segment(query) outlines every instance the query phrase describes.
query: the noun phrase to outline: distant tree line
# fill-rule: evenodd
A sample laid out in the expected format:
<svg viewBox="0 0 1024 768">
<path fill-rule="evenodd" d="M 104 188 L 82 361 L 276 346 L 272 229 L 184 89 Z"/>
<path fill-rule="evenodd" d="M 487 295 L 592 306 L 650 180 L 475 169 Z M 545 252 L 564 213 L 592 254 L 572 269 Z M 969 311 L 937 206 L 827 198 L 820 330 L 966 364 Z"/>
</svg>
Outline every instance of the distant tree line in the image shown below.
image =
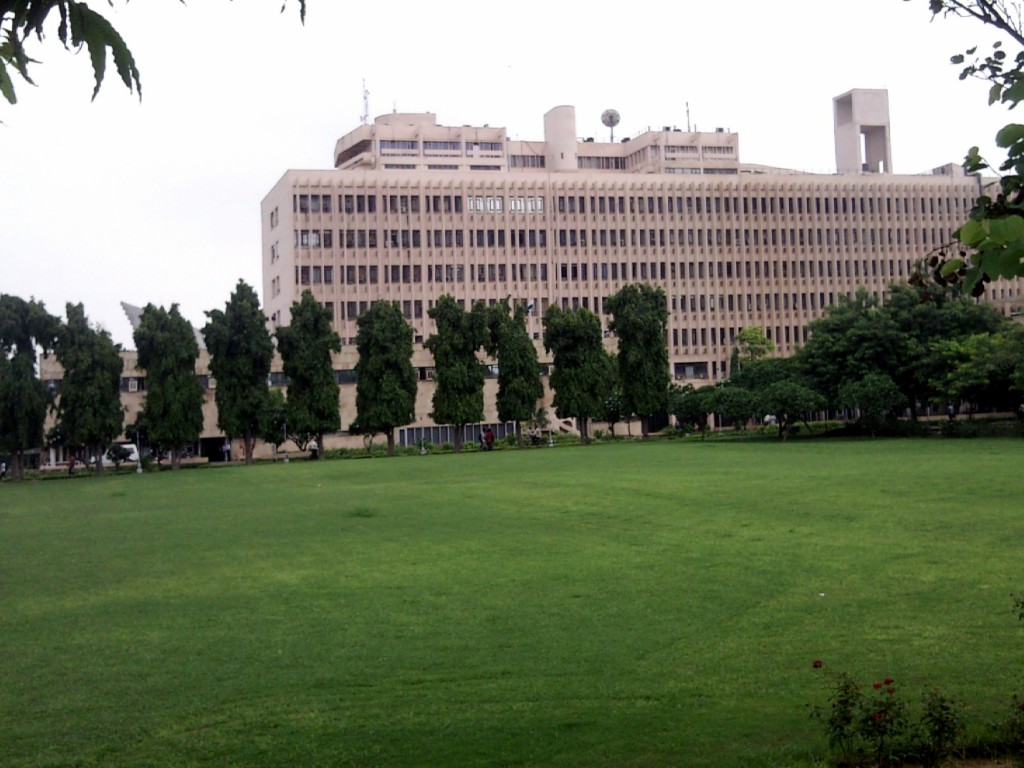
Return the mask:
<svg viewBox="0 0 1024 768">
<path fill-rule="evenodd" d="M 790 358 L 768 358 L 766 348 L 748 348 L 749 355 L 734 354 L 729 379 L 710 388 L 673 387 L 671 409 L 681 423 L 704 425 L 711 413 L 732 421 L 740 429 L 754 417 L 774 416 L 781 437 L 794 422 L 823 410 L 844 411 L 855 417 L 864 429 L 875 434 L 904 413 L 916 421 L 924 408 L 932 405 L 944 411 L 995 409 L 1019 412 L 1024 389 L 1024 326 L 1004 317 L 992 306 L 977 301 L 955 286 L 940 291 L 893 284 L 884 304 L 864 289 L 826 309 L 824 317 L 809 324 L 809 341 Z"/>
<path fill-rule="evenodd" d="M 654 415 L 671 413 L 680 425 L 704 427 L 712 414 L 739 427 L 770 414 L 781 436 L 795 423 L 825 409 L 848 411 L 873 433 L 905 411 L 914 420 L 925 406 L 1019 409 L 1024 389 L 1024 328 L 952 287 L 939 292 L 894 284 L 884 304 L 863 289 L 826 310 L 824 317 L 811 323 L 809 342 L 790 358 L 771 357 L 774 347 L 761 328 L 744 328 L 737 336 L 727 381 L 700 388 L 672 384 L 668 365 L 666 297 L 661 289 L 633 283 L 607 299 L 608 332 L 617 335 L 617 354 L 606 352 L 600 318 L 589 310 L 549 307 L 543 318 L 543 345 L 553 358 L 550 379 L 556 416 L 575 420 L 582 442 L 589 443 L 592 419 L 614 424 L 638 417 L 645 438 Z M 340 429 L 339 391 L 331 356 L 342 348 L 328 311 L 307 291 L 292 305 L 290 324 L 270 334 L 254 288 L 240 280 L 223 310 L 210 310 L 202 332 L 209 354 L 220 430 L 242 441 L 244 460 L 251 464 L 257 439 L 277 446 L 288 438 L 303 448 Z M 13 477 L 21 476 L 24 455 L 48 442 L 88 453 L 102 472 L 102 455 L 125 428 L 120 396 L 121 350 L 105 331 L 90 325 L 81 305 L 66 305 L 66 322 L 48 314 L 40 302 L 1 295 L 0 314 L 0 453 L 11 456 Z M 481 300 L 467 308 L 451 296 L 442 296 L 428 312 L 437 329 L 424 344 L 434 357 L 436 383 L 430 415 L 436 423 L 454 425 L 455 449 L 461 450 L 464 427 L 484 419 L 483 387 L 488 356 L 498 367 L 496 409 L 500 420 L 521 425 L 534 420 L 544 391 L 536 348 L 526 329 L 527 309 L 506 299 L 488 307 Z M 199 349 L 194 331 L 174 305 L 167 309 L 148 304 L 134 333 L 139 368 L 148 372 L 142 412 L 130 432 L 145 433 L 152 445 L 170 453 L 172 468 L 178 468 L 181 451 L 199 439 L 204 395 L 195 372 Z M 414 422 L 417 376 L 412 364 L 413 330 L 394 303 L 374 303 L 357 321 L 356 416 L 350 432 L 385 435 L 390 455 L 395 451 L 395 429 Z M 55 354 L 65 373 L 58 392 L 50 392 L 37 375 L 38 355 Z M 287 383 L 287 396 L 269 385 L 275 338 Z M 48 407 L 56 414 L 53 430 L 43 435 Z"/>
</svg>

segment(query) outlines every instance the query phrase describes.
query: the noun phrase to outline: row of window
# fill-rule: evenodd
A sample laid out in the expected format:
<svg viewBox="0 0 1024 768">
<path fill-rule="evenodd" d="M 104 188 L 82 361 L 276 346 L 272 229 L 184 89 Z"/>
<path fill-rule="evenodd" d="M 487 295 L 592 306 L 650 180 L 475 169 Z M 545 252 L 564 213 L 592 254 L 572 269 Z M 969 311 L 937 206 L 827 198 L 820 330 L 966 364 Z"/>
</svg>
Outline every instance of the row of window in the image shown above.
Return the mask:
<svg viewBox="0 0 1024 768">
<path fill-rule="evenodd" d="M 411 152 L 418 153 L 420 148 L 420 142 L 416 140 L 389 140 L 381 139 L 379 148 L 383 152 L 394 153 L 398 152 L 405 153 Z M 474 141 L 468 139 L 465 143 L 465 152 L 470 155 L 479 152 L 504 152 L 504 146 L 503 142 Z M 427 152 L 462 152 L 462 141 L 448 141 L 423 141 L 423 150 Z"/>
<path fill-rule="evenodd" d="M 911 260 L 852 259 L 820 261 L 687 262 L 638 262 L 558 263 L 551 268 L 555 278 L 563 282 L 612 281 L 646 281 L 728 279 L 742 277 L 758 279 L 871 278 L 891 279 L 908 275 L 912 267 Z M 351 285 L 389 283 L 420 284 L 424 282 L 424 265 L 427 283 L 462 283 L 468 278 L 470 282 L 546 282 L 549 278 L 549 264 L 470 264 L 462 264 L 346 265 L 337 267 L 338 283 Z M 334 282 L 335 269 L 334 265 L 295 266 L 295 285 L 330 284 Z M 272 297 L 280 292 L 280 277 L 271 281 Z M 705 309 L 702 298 L 701 310 Z"/>
<path fill-rule="evenodd" d="M 557 195 L 552 198 L 553 209 L 561 214 L 587 213 L 594 214 L 674 214 L 701 215 L 705 213 L 759 215 L 809 215 L 884 214 L 961 215 L 971 206 L 969 199 L 949 196 L 892 197 L 874 196 L 728 196 L 694 195 L 685 196 Z M 465 210 L 496 212 L 508 211 L 541 213 L 545 211 L 545 198 L 541 196 L 447 195 L 388 195 L 344 194 L 338 196 L 338 211 L 345 213 L 374 213 L 379 211 L 391 213 L 461 213 Z M 297 194 L 293 196 L 293 213 L 332 213 L 331 195 Z M 277 224 L 277 208 L 271 212 L 271 227 Z"/>
<path fill-rule="evenodd" d="M 555 245 L 560 248 L 612 247 L 617 248 L 734 247 L 805 247 L 908 246 L 933 247 L 949 242 L 949 232 L 935 227 L 912 228 L 860 228 L 687 229 L 555 229 Z M 542 249 L 547 247 L 547 230 L 523 229 L 427 229 L 349 229 L 338 231 L 338 248 L 351 249 L 399 248 L 497 248 Z M 333 230 L 303 230 L 294 230 L 294 246 L 304 248 L 334 248 Z M 271 245 L 271 264 L 278 259 L 276 244 Z"/>
</svg>

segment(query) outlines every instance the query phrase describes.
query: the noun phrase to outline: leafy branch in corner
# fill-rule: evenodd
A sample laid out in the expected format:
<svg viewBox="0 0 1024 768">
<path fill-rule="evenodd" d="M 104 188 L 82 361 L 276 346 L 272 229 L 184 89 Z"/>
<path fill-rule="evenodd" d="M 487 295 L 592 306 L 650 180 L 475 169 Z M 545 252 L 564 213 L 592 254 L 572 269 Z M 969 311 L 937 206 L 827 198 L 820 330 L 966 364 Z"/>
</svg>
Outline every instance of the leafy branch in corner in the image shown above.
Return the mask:
<svg viewBox="0 0 1024 768">
<path fill-rule="evenodd" d="M 1024 125 L 1012 123 L 1003 127 L 996 135 L 996 146 L 1007 151 L 1006 158 L 996 170 L 981 156 L 977 146 L 971 148 L 964 160 L 965 171 L 973 175 L 991 171 L 999 173 L 998 182 L 978 197 L 968 219 L 953 235 L 955 242 L 939 249 L 919 264 L 911 280 L 912 284 L 925 285 L 931 281 L 941 286 L 960 283 L 975 297 L 983 295 L 986 283 L 998 279 L 1010 279 L 1024 276 Z M 976 78 L 990 82 L 989 104 L 1001 104 L 1012 110 L 1024 99 L 1024 30 L 1020 3 L 1012 0 L 928 0 L 933 17 L 940 15 L 974 19 L 999 30 L 1022 48 L 1014 56 L 1004 48 L 1002 41 L 996 41 L 987 55 L 979 55 L 976 46 L 951 57 L 951 63 L 961 67 L 960 79 Z"/>
<path fill-rule="evenodd" d="M 28 66 L 39 62 L 29 56 L 25 45 L 34 37 L 38 43 L 44 40 L 44 26 L 54 11 L 59 17 L 57 32 L 58 38 L 66 50 L 87 48 L 94 73 L 95 83 L 92 98 L 96 98 L 105 75 L 108 48 L 113 59 L 118 75 L 129 91 L 141 95 L 140 75 L 133 55 L 122 37 L 106 18 L 79 0 L 0 0 L 0 94 L 10 104 L 15 104 L 17 99 L 12 75 L 16 73 L 23 81 L 34 85 Z M 301 22 L 305 22 L 306 0 L 299 0 Z M 288 0 L 283 0 L 282 13 L 286 8 Z M 107 0 L 109 6 L 113 6 L 113 0 Z"/>
</svg>

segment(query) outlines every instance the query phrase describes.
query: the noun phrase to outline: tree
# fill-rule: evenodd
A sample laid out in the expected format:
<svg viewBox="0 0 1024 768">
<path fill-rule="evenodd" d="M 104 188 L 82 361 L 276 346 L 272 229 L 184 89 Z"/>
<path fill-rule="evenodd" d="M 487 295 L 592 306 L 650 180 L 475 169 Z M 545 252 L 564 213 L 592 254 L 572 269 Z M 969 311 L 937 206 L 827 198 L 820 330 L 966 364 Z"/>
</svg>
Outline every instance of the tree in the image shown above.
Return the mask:
<svg viewBox="0 0 1024 768">
<path fill-rule="evenodd" d="M 623 420 L 623 412 L 624 404 L 621 389 L 616 383 L 605 398 L 602 412 L 599 417 L 607 423 L 612 437 L 615 437 L 615 425 L 619 422 Z M 611 363 L 612 367 L 616 364 Z"/>
<path fill-rule="evenodd" d="M 741 358 L 750 361 L 760 360 L 775 350 L 775 346 L 771 339 L 766 338 L 763 327 L 745 327 L 736 334 L 736 348 L 739 352 Z"/>
<path fill-rule="evenodd" d="M 943 361 L 932 383 L 936 394 L 935 400 L 939 402 L 968 402 L 977 407 L 993 407 L 1016 411 L 1022 392 L 1024 368 L 1024 327 L 1007 322 L 1006 328 L 996 334 L 982 333 L 957 338 L 937 340 L 934 353 Z"/>
<path fill-rule="evenodd" d="M 188 321 L 181 316 L 177 304 L 172 304 L 170 310 L 148 304 L 141 313 L 139 325 L 133 335 L 138 355 L 138 366 L 147 372 L 143 416 L 148 432 L 148 439 L 162 450 L 170 451 L 172 471 L 179 469 L 181 451 L 198 440 L 203 428 L 202 406 L 205 399 L 203 389 L 196 375 L 195 367 L 199 349 L 194 330 Z"/>
<path fill-rule="evenodd" d="M 618 336 L 618 349 L 617 358 L 620 384 L 626 413 L 634 413 L 640 418 L 642 435 L 645 440 L 649 434 L 649 419 L 651 415 L 665 410 L 670 379 L 666 334 L 668 315 L 666 298 L 663 290 L 644 284 L 630 284 L 606 299 L 604 307 L 612 316 L 608 328 Z"/>
<path fill-rule="evenodd" d="M 554 391 L 553 405 L 559 418 L 576 418 L 582 443 L 589 443 L 588 420 L 602 415 L 605 400 L 612 388 L 615 378 L 615 371 L 603 346 L 600 319 L 588 309 L 566 310 L 551 304 L 543 317 L 545 349 L 553 354 L 554 369 L 550 377 L 550 385 Z"/>
<path fill-rule="evenodd" d="M 776 416 L 779 429 L 779 437 L 785 439 L 794 420 L 802 420 L 810 428 L 806 421 L 807 415 L 825 406 L 825 397 L 794 379 L 786 379 L 768 385 L 757 399 L 758 411 Z"/>
<path fill-rule="evenodd" d="M 334 373 L 331 354 L 341 350 L 340 338 L 331 328 L 332 313 L 315 300 L 309 290 L 303 292 L 301 300 L 292 304 L 290 325 L 277 329 L 278 349 L 283 361 L 283 372 L 288 378 L 287 401 L 287 421 L 289 430 L 301 447 L 315 437 L 322 446 L 324 432 L 337 431 L 340 427 L 338 395 L 339 389 Z"/>
<path fill-rule="evenodd" d="M 801 367 L 813 388 L 825 396 L 829 403 L 836 404 L 839 398 L 839 389 L 845 383 L 859 380 L 871 372 L 889 372 L 897 369 L 907 352 L 906 335 L 902 333 L 891 317 L 882 310 L 878 299 L 862 288 L 852 297 L 840 296 L 839 303 L 826 309 L 825 316 L 809 323 L 810 339 L 797 355 Z"/>
<path fill-rule="evenodd" d="M 955 339 L 970 335 L 996 333 L 1008 322 L 993 306 L 979 303 L 968 297 L 960 287 L 939 288 L 926 293 L 918 287 L 892 285 L 882 311 L 892 321 L 903 339 L 899 354 L 895 356 L 890 367 L 879 371 L 891 377 L 911 409 L 911 416 L 916 419 L 918 403 L 936 398 L 934 383 L 946 366 L 946 362 L 935 352 L 937 342 L 946 339 Z"/>
<path fill-rule="evenodd" d="M 905 407 L 908 401 L 906 397 L 899 389 L 890 376 L 884 373 L 872 372 L 857 381 L 847 382 L 840 387 L 838 403 L 840 407 L 858 410 L 860 423 L 874 434 L 881 428 L 887 418 L 893 416 L 895 412 Z"/>
<path fill-rule="evenodd" d="M 1012 123 L 1003 127 L 996 135 L 997 146 L 1007 150 L 1007 156 L 998 167 L 1001 174 L 994 196 L 984 195 L 978 198 L 968 220 L 954 235 L 955 242 L 952 247 L 940 251 L 919 267 L 912 279 L 916 285 L 931 281 L 940 286 L 962 282 L 973 296 L 982 296 L 985 284 L 991 280 L 1024 276 L 1024 125 Z M 980 57 L 975 46 L 951 58 L 952 63 L 963 66 L 959 79 L 974 77 L 990 82 L 989 104 L 1000 102 L 1011 110 L 1024 100 L 1024 33 L 1020 4 L 1011 0 L 928 0 L 932 15 L 950 15 L 974 19 L 1007 35 L 1018 48 L 1016 53 L 1008 52 L 1001 41 L 994 43 L 991 54 Z M 969 150 L 964 165 L 967 173 L 980 173 L 992 168 L 975 146 Z"/>
<path fill-rule="evenodd" d="M 356 401 L 358 430 L 367 434 L 382 432 L 386 433 L 389 457 L 395 454 L 394 429 L 414 421 L 417 386 L 416 372 L 411 364 L 413 332 L 396 303 L 380 301 L 375 303 L 357 319 L 357 334 L 356 341 L 359 358 L 355 368 L 357 391 Z"/>
<path fill-rule="evenodd" d="M 676 418 L 678 423 L 687 427 L 691 425 L 702 432 L 707 426 L 708 415 L 713 411 L 711 399 L 713 388 L 709 387 L 694 388 L 692 384 L 678 385 L 674 384 L 670 386 L 669 399 L 669 410 Z"/>
<path fill-rule="evenodd" d="M 240 279 L 224 311 L 214 310 L 206 312 L 208 320 L 202 331 L 210 354 L 210 370 L 216 381 L 216 400 L 219 428 L 227 434 L 242 437 L 246 464 L 252 464 L 254 443 L 260 432 L 260 418 L 265 409 L 268 393 L 267 380 L 273 355 L 273 346 L 255 290 Z"/>
<path fill-rule="evenodd" d="M 748 421 L 753 417 L 757 409 L 755 398 L 751 392 L 744 388 L 730 383 L 708 388 L 707 405 L 712 411 L 734 422 L 734 428 L 738 431 L 744 430 Z"/>
<path fill-rule="evenodd" d="M 526 308 L 520 304 L 511 312 L 507 297 L 488 310 L 488 322 L 489 336 L 486 346 L 487 352 L 496 360 L 498 367 L 497 413 L 502 422 L 515 421 L 519 426 L 519 445 L 523 445 L 522 423 L 530 420 L 535 416 L 537 403 L 543 395 L 543 384 L 541 380 L 537 352 L 526 328 Z"/>
<path fill-rule="evenodd" d="M 18 479 L 22 477 L 25 453 L 42 445 L 47 407 L 52 395 L 36 375 L 37 348 L 45 355 L 55 347 L 60 321 L 47 313 L 43 304 L 34 300 L 27 301 L 15 296 L 0 293 L 0 452 L 10 453 L 12 457 L 11 477 Z"/>
<path fill-rule="evenodd" d="M 911 409 L 911 417 L 916 419 L 918 404 L 935 397 L 934 383 L 942 374 L 946 363 L 935 351 L 937 342 L 979 333 L 995 333 L 1008 321 L 990 306 L 978 304 L 963 294 L 961 288 L 944 288 L 927 293 L 918 288 L 893 285 L 885 305 L 862 289 L 853 298 L 841 297 L 838 304 L 827 309 L 824 317 L 809 324 L 811 338 L 795 357 L 813 388 L 825 395 L 831 404 L 840 405 L 840 390 L 874 373 L 887 375 L 895 384 Z"/>
<path fill-rule="evenodd" d="M 287 404 L 284 395 L 280 389 L 270 389 L 260 420 L 259 438 L 266 443 L 277 448 L 287 441 Z"/>
<path fill-rule="evenodd" d="M 762 391 L 770 384 L 784 380 L 798 377 L 797 358 L 768 358 L 750 361 L 745 364 L 730 376 L 729 383 L 736 386 L 742 387 L 755 394 Z"/>
<path fill-rule="evenodd" d="M 95 77 L 94 100 L 105 76 L 108 47 L 113 59 L 118 75 L 130 92 L 134 89 L 141 96 L 141 81 L 134 57 L 124 40 L 107 19 L 79 0 L 0 0 L 0 93 L 11 105 L 17 102 L 12 76 L 15 72 L 26 82 L 33 84 L 28 72 L 29 64 L 36 63 L 26 51 L 26 43 L 33 35 L 41 42 L 44 38 L 44 27 L 51 14 L 56 11 L 59 16 L 57 31 L 59 40 L 66 50 L 87 48 Z M 304 23 L 306 8 L 306 0 L 299 0 L 300 18 Z"/>
<path fill-rule="evenodd" d="M 433 398 L 432 418 L 438 423 L 451 424 L 455 427 L 454 449 L 457 453 L 462 448 L 464 425 L 479 422 L 483 419 L 483 398 L 484 370 L 476 354 L 487 341 L 487 311 L 483 303 L 478 301 L 468 313 L 452 295 L 442 295 L 428 313 L 435 323 L 437 331 L 427 339 L 425 346 L 434 356 L 436 387 Z"/>
<path fill-rule="evenodd" d="M 97 474 L 103 473 L 103 458 L 107 448 L 122 431 L 125 410 L 120 401 L 120 383 L 123 365 L 120 355 L 120 345 L 115 345 L 107 331 L 90 327 L 82 305 L 67 303 L 66 308 L 67 320 L 58 333 L 55 348 L 56 356 L 64 371 L 57 408 L 57 426 L 66 445 L 75 448 L 86 448 L 94 460 Z"/>
</svg>

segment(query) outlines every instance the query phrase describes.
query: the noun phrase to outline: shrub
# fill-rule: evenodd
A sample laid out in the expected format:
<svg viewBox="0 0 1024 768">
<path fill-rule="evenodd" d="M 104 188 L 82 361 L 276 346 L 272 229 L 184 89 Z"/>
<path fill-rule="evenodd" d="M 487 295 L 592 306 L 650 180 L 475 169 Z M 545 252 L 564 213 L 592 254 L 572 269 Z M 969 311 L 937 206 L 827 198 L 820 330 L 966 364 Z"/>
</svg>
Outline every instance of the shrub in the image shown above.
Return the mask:
<svg viewBox="0 0 1024 768">
<path fill-rule="evenodd" d="M 1005 744 L 1013 759 L 1013 765 L 1019 768 L 1024 765 L 1024 696 L 1016 694 L 1012 697 L 1010 709 L 1002 728 Z"/>
<path fill-rule="evenodd" d="M 964 719 L 953 701 L 943 695 L 936 688 L 925 694 L 917 737 L 919 755 L 924 768 L 933 768 L 942 764 L 945 759 L 953 754 L 958 745 L 964 730 Z"/>
<path fill-rule="evenodd" d="M 890 678 L 872 684 L 873 693 L 865 695 L 852 677 L 844 672 L 837 677 L 830 695 L 828 708 L 815 707 L 814 715 L 824 721 L 829 745 L 834 757 L 834 764 L 840 768 L 853 768 L 866 765 L 879 766 L 892 765 L 898 762 L 905 747 L 905 738 L 907 731 L 906 707 L 897 694 L 894 681 Z M 815 662 L 814 667 L 820 669 L 820 662 Z"/>
</svg>

